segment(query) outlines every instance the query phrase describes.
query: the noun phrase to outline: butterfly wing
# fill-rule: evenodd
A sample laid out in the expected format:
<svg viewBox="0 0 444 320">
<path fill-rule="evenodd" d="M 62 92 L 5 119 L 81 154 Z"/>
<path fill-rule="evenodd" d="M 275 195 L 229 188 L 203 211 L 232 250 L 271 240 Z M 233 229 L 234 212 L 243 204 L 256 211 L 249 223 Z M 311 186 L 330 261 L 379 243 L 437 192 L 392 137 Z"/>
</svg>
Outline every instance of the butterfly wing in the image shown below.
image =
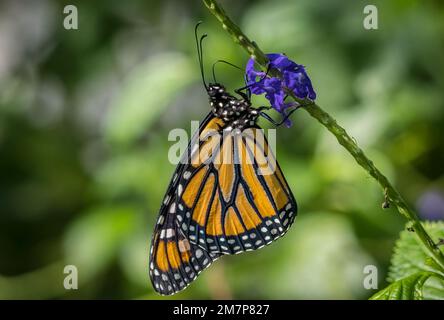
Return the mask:
<svg viewBox="0 0 444 320">
<path fill-rule="evenodd" d="M 198 245 L 208 252 L 230 254 L 261 248 L 284 234 L 293 222 L 297 212 L 297 204 L 289 187 L 261 129 L 256 126 L 227 135 L 222 132 L 223 121 L 214 117 L 208 125 L 212 133 L 201 131 L 200 136 L 199 149 L 193 150 L 190 156 L 191 163 L 185 166 L 178 183 L 177 219 L 181 228 L 191 243 Z"/>
<path fill-rule="evenodd" d="M 196 278 L 198 274 L 220 256 L 220 254 L 214 253 L 209 253 L 189 241 L 187 237 L 179 226 L 176 215 L 176 210 L 177 206 L 179 178 L 183 173 L 189 158 L 192 142 L 195 141 L 201 131 L 207 126 L 213 116 L 209 114 L 202 123 L 200 128 L 191 141 L 180 163 L 177 167 L 170 183 L 167 189 L 166 195 L 162 204 L 151 242 L 149 269 L 150 279 L 156 291 L 164 295 L 168 295 L 173 294 L 185 288 Z"/>
<path fill-rule="evenodd" d="M 154 235 L 152 247 L 152 258 L 150 264 L 150 277 L 156 291 L 164 295 L 170 295 L 182 290 L 188 286 L 197 276 L 203 270 L 220 256 L 216 253 L 209 253 L 194 244 L 191 244 L 170 214 L 168 222 L 161 228 L 161 232 Z"/>
<path fill-rule="evenodd" d="M 224 135 L 225 122 L 209 114 L 195 134 L 174 174 L 167 191 L 153 235 L 150 256 L 150 277 L 156 291 L 162 294 L 173 294 L 185 288 L 201 271 L 207 267 L 222 254 L 232 254 L 260 248 L 283 235 L 293 222 L 297 212 L 297 205 L 289 187 L 261 129 L 255 126 L 234 134 Z"/>
</svg>

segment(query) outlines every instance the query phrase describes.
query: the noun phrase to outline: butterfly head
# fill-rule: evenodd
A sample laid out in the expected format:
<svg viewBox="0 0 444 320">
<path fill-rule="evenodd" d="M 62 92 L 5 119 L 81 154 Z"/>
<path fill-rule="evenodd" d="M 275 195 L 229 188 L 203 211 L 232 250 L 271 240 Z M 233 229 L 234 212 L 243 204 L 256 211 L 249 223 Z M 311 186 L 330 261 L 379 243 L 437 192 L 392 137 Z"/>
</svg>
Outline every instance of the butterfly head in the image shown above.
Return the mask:
<svg viewBox="0 0 444 320">
<path fill-rule="evenodd" d="M 220 117 L 228 115 L 228 110 L 230 101 L 234 101 L 235 98 L 229 94 L 224 86 L 218 83 L 210 83 L 207 87 L 207 92 L 209 97 L 210 105 L 212 109 L 214 115 Z"/>
<path fill-rule="evenodd" d="M 258 116 L 257 111 L 251 107 L 249 99 L 239 99 L 228 93 L 223 85 L 216 83 L 212 83 L 208 85 L 207 90 L 213 114 L 224 121 L 227 127 L 242 129 L 247 126 L 254 124 Z"/>
<path fill-rule="evenodd" d="M 210 100 L 220 100 L 227 96 L 227 93 L 225 88 L 223 85 L 216 83 L 210 83 L 207 88 L 207 92 L 210 98 Z"/>
</svg>

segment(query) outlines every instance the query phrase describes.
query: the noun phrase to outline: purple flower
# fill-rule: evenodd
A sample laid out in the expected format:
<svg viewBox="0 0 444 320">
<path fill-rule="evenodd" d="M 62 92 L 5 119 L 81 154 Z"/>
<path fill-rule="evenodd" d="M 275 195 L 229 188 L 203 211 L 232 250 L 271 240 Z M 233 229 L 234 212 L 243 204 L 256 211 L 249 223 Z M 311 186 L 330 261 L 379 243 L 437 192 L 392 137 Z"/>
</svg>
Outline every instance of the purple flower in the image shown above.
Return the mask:
<svg viewBox="0 0 444 320">
<path fill-rule="evenodd" d="M 430 190 L 423 193 L 417 201 L 416 206 L 418 210 L 421 217 L 428 220 L 444 220 L 444 194 L 438 190 Z"/>
<path fill-rule="evenodd" d="M 282 54 L 266 54 L 270 62 L 270 68 L 279 70 L 282 75 L 282 78 L 266 76 L 264 71 L 257 71 L 254 67 L 255 62 L 253 58 L 249 60 L 246 66 L 246 76 L 247 84 L 253 94 L 258 95 L 265 93 L 265 97 L 270 103 L 273 108 L 285 116 L 285 109 L 295 105 L 292 103 L 285 103 L 286 89 L 292 91 L 297 98 L 304 99 L 308 98 L 312 100 L 316 99 L 316 94 L 313 89 L 311 82 L 303 66 L 292 61 L 286 56 Z M 290 122 L 288 120 L 287 125 L 289 126 Z"/>
</svg>

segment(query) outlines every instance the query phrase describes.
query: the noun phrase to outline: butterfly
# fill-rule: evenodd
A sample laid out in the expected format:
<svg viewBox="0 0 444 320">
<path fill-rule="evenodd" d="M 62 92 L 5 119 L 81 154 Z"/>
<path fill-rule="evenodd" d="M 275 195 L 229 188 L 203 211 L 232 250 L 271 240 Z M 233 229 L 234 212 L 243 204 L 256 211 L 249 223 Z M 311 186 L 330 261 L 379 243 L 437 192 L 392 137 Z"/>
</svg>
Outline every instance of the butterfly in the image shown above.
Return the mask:
<svg viewBox="0 0 444 320">
<path fill-rule="evenodd" d="M 285 234 L 295 219 L 297 212 L 296 201 L 262 130 L 257 123 L 262 109 L 253 107 L 247 94 L 240 89 L 235 91 L 239 97 L 230 94 L 222 84 L 216 82 L 206 85 L 202 69 L 202 37 L 197 41 L 197 25 L 195 31 L 197 47 L 203 82 L 208 94 L 211 110 L 201 123 L 198 130 L 192 138 L 174 173 L 161 206 L 151 243 L 149 267 L 150 278 L 155 291 L 163 295 L 171 295 L 186 288 L 201 272 L 222 255 L 229 255 L 262 248 Z"/>
</svg>

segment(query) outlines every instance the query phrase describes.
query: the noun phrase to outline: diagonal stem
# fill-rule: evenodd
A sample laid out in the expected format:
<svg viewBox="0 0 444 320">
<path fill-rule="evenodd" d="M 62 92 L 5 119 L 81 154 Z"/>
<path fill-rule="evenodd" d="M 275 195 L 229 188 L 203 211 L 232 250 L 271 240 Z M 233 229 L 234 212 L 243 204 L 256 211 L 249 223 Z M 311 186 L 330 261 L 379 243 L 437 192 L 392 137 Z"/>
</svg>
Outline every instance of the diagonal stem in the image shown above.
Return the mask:
<svg viewBox="0 0 444 320">
<path fill-rule="evenodd" d="M 422 225 L 416 213 L 410 208 L 397 190 L 393 186 L 386 177 L 365 154 L 363 150 L 358 146 L 356 142 L 346 131 L 343 127 L 338 124 L 334 118 L 315 103 L 308 100 L 301 100 L 289 92 L 289 94 L 296 102 L 306 105 L 302 108 L 307 111 L 311 116 L 317 120 L 333 134 L 341 145 L 351 154 L 358 164 L 372 176 L 377 181 L 384 191 L 386 197 L 391 203 L 395 205 L 399 213 L 405 217 L 410 223 L 410 227 L 414 230 L 426 252 L 431 256 L 444 272 L 444 256 L 440 249 L 433 241 Z M 242 31 L 226 14 L 222 7 L 214 0 L 202 0 L 212 14 L 222 23 L 222 27 L 233 37 L 234 42 L 242 46 L 255 61 L 260 66 L 266 71 L 269 60 L 256 43 L 250 40 Z M 270 75 L 279 76 L 278 70 L 270 70 Z"/>
</svg>

